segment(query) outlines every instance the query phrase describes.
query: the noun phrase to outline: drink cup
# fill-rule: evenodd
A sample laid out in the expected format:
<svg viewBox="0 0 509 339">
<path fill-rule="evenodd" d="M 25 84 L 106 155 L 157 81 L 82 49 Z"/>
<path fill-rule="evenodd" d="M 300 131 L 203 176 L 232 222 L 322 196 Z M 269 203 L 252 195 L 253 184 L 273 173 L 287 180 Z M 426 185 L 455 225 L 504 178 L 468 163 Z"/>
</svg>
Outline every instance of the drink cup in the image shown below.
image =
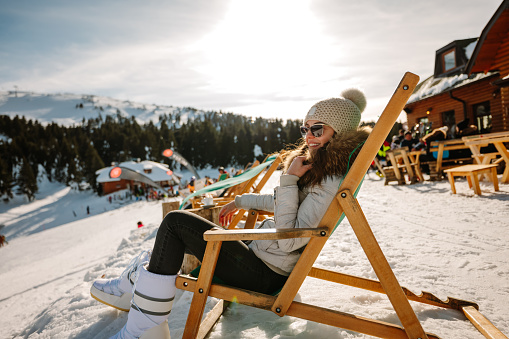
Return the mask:
<svg viewBox="0 0 509 339">
<path fill-rule="evenodd" d="M 204 199 L 203 197 L 203 201 L 202 199 L 204 205 L 207 206 L 213 205 L 213 198 L 211 197 L 205 197 Z"/>
</svg>

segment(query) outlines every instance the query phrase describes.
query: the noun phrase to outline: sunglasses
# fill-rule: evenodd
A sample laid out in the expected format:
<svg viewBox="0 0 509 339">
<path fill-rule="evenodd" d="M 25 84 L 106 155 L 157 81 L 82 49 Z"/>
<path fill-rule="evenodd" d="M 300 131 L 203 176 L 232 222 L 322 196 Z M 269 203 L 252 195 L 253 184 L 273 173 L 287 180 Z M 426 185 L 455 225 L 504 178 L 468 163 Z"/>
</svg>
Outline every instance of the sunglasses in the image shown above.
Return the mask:
<svg viewBox="0 0 509 339">
<path fill-rule="evenodd" d="M 321 123 L 318 123 L 311 126 L 312 127 L 301 126 L 300 129 L 301 134 L 304 139 L 305 137 L 310 130 L 312 134 L 315 137 L 319 137 L 323 135 L 324 129 L 325 124 Z"/>
</svg>

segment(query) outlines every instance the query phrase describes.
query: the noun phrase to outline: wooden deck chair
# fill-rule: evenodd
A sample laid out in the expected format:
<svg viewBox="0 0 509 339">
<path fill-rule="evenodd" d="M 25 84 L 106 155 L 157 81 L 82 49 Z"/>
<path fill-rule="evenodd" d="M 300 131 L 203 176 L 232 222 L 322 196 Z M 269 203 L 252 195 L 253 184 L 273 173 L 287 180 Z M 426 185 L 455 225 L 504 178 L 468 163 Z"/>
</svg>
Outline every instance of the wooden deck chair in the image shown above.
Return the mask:
<svg viewBox="0 0 509 339">
<path fill-rule="evenodd" d="M 257 164 L 255 161 L 255 166 L 248 169 L 238 176 L 221 181 L 205 187 L 185 197 L 182 202 L 177 201 L 163 202 L 162 206 L 163 218 L 170 212 L 174 210 L 181 209 L 190 201 L 197 200 L 201 200 L 201 195 L 221 190 L 227 189 L 231 187 L 240 186 L 242 187 L 237 194 L 242 194 L 253 191 L 254 192 L 259 193 L 270 177 L 280 164 L 282 160 L 282 157 L 278 155 L 267 156 L 262 164 Z M 201 207 L 191 209 L 188 211 L 195 212 L 203 209 L 199 203 L 193 203 L 193 205 Z M 259 176 L 266 169 L 264 176 L 258 181 L 257 185 L 253 187 Z M 206 216 L 212 213 L 196 213 L 212 221 L 212 219 Z M 220 206 L 221 202 L 214 201 Z M 207 210 L 216 210 L 214 207 Z"/>
<path fill-rule="evenodd" d="M 220 181 L 208 186 L 189 195 L 183 200 L 178 209 L 182 209 L 189 200 L 195 197 L 220 190 L 229 188 L 234 186 L 241 185 L 242 189 L 237 194 L 242 194 L 250 192 L 259 193 L 271 176 L 281 163 L 282 159 L 281 155 L 271 155 L 266 158 L 263 163 L 251 168 L 237 176 Z M 260 181 L 254 186 L 257 181 L 258 177 L 266 168 L 265 173 Z"/>
<path fill-rule="evenodd" d="M 476 304 L 455 299 L 443 301 L 431 294 L 425 292 L 418 296 L 401 287 L 374 236 L 358 202 L 353 195 L 370 165 L 376 153 L 402 110 L 418 81 L 418 76 L 410 73 L 406 73 L 380 118 L 340 186 L 337 194 L 320 223 L 320 227 L 311 229 L 215 230 L 206 232 L 203 237 L 208 242 L 201 269 L 198 279 L 186 276 L 178 276 L 176 283 L 177 288 L 194 293 L 184 332 L 183 338 L 203 338 L 213 326 L 222 312 L 224 303 L 233 301 L 242 304 L 271 311 L 280 316 L 287 315 L 300 318 L 382 338 L 438 338 L 436 335 L 425 333 L 408 300 L 421 302 L 437 306 L 462 310 L 480 331 L 489 338 L 507 338 L 478 312 Z M 277 296 L 269 295 L 218 284 L 211 284 L 222 241 L 265 239 L 283 239 L 305 237 L 311 238 L 287 281 Z M 307 275 L 334 282 L 387 294 L 402 326 L 358 316 L 295 301 L 294 299 Z M 312 267 L 326 241 L 344 213 L 348 219 L 379 280 L 375 281 Z M 222 300 L 209 312 L 200 326 L 204 308 L 208 295 Z"/>
<path fill-rule="evenodd" d="M 234 185 L 223 190 L 224 192 L 221 197 L 217 197 L 213 199 L 214 203 L 224 203 L 232 200 L 232 199 L 246 188 L 249 182 L 243 182 L 236 185 Z M 201 207 L 201 196 L 194 196 L 193 198 L 189 199 L 192 204 L 193 209 Z M 248 164 L 242 172 L 244 172 L 259 165 L 261 163 L 257 160 Z M 265 162 L 269 156 L 264 159 L 264 163 Z M 216 191 L 222 191 L 218 190 Z"/>
<path fill-rule="evenodd" d="M 214 199 L 215 202 L 219 202 L 227 200 L 229 201 L 231 200 L 237 195 L 241 192 L 244 191 L 248 184 L 248 182 L 245 182 L 228 188 L 222 196 Z M 244 172 L 259 165 L 260 163 L 257 159 L 255 162 L 248 164 L 242 172 Z M 264 159 L 263 163 L 267 160 L 268 156 Z"/>
</svg>

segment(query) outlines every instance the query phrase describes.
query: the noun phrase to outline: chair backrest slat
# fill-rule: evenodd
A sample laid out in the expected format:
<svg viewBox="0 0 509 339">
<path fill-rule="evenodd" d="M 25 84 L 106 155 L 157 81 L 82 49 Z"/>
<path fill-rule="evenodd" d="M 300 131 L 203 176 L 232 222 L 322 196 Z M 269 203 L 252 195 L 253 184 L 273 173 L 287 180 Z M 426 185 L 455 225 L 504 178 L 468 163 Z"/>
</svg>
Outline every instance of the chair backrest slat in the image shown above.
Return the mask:
<svg viewBox="0 0 509 339">
<path fill-rule="evenodd" d="M 419 80 L 419 76 L 407 72 L 404 76 L 362 148 L 339 188 L 338 193 L 344 190 L 348 190 L 352 192 L 356 191 L 370 165 L 405 105 L 413 91 Z M 312 238 L 306 247 L 300 258 L 272 307 L 272 311 L 281 316 L 286 313 L 316 259 L 320 253 L 326 241 L 326 238 Z M 328 227 L 332 233 L 343 213 L 343 211 L 337 199 L 333 200 L 319 224 L 320 227 Z"/>
</svg>

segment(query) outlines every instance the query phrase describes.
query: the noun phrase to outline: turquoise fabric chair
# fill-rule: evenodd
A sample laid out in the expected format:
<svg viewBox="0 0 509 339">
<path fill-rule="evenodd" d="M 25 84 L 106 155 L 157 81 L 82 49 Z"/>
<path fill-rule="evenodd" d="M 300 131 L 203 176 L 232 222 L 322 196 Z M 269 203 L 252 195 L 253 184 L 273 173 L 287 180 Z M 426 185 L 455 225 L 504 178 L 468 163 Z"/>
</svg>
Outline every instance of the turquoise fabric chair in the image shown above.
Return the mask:
<svg viewBox="0 0 509 339">
<path fill-rule="evenodd" d="M 267 158 L 263 163 L 255 167 L 249 169 L 245 171 L 241 174 L 237 176 L 217 182 L 211 185 L 205 187 L 189 195 L 184 199 L 179 207 L 181 210 L 189 200 L 194 197 L 224 189 L 240 184 L 249 180 L 259 174 L 265 169 L 269 167 L 274 162 L 278 155 L 277 154 Z"/>
</svg>

